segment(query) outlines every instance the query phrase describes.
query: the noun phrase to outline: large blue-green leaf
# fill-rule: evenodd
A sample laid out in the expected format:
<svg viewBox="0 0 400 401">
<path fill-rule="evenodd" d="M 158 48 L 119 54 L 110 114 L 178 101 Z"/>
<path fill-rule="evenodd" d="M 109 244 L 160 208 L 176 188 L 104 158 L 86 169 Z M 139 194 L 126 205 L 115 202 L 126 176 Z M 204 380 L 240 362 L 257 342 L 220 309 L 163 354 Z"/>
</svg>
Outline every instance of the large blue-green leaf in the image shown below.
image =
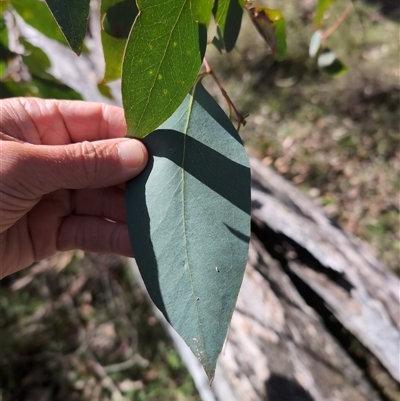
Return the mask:
<svg viewBox="0 0 400 401">
<path fill-rule="evenodd" d="M 90 0 L 45 0 L 49 8 L 66 39 L 72 50 L 79 55 L 82 49 L 84 39 L 86 34 L 90 8 Z M 36 16 L 36 18 L 40 18 L 40 16 Z"/>
<path fill-rule="evenodd" d="M 250 230 L 250 171 L 247 157 L 239 136 L 229 120 L 212 97 L 198 84 L 194 93 L 188 95 L 175 113 L 159 128 L 143 139 L 149 151 L 150 159 L 147 167 L 141 175 L 127 183 L 127 216 L 129 233 L 136 260 L 150 295 L 156 305 L 189 346 L 203 366 L 210 380 L 213 378 L 217 359 L 226 337 L 228 327 L 242 280 L 246 263 Z"/>
<path fill-rule="evenodd" d="M 122 95 L 127 125 L 127 136 L 142 138 L 168 119 L 179 106 L 195 82 L 202 63 L 207 39 L 206 25 L 197 22 L 194 18 L 191 7 L 191 0 L 171 0 L 167 2 L 158 0 L 138 0 L 137 4 L 140 12 L 136 19 L 129 37 L 124 58 L 122 70 Z M 209 0 L 196 0 L 206 4 Z M 211 7 L 209 13 L 211 17 Z"/>
</svg>

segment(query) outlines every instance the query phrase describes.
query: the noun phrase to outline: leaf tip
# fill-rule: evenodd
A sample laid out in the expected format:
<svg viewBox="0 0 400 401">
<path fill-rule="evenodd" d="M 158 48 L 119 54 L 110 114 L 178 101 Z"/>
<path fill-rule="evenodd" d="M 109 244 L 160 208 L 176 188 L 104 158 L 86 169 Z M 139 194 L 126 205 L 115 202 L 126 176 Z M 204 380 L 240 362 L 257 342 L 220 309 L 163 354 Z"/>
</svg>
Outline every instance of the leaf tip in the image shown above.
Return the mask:
<svg viewBox="0 0 400 401">
<path fill-rule="evenodd" d="M 215 376 L 215 367 L 211 369 L 204 366 L 203 367 L 204 369 L 208 379 L 209 385 L 211 387 L 213 383 Z"/>
<path fill-rule="evenodd" d="M 81 55 L 82 51 L 82 46 L 79 48 L 72 48 L 72 45 L 71 47 L 72 49 L 78 57 Z"/>
</svg>

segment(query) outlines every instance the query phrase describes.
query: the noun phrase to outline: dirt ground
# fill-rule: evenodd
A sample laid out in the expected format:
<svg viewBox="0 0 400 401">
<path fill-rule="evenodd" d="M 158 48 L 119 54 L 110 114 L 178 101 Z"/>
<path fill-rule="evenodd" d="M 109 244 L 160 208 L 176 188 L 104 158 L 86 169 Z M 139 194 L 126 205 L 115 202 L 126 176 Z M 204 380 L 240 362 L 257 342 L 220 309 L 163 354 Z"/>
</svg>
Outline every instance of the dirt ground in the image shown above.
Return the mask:
<svg viewBox="0 0 400 401">
<path fill-rule="evenodd" d="M 315 61 L 308 56 L 308 45 L 313 29 L 313 1 L 288 1 L 284 2 L 270 1 L 268 7 L 280 7 L 286 17 L 288 52 L 284 61 L 275 64 L 269 55 L 265 44 L 246 15 L 236 49 L 223 58 L 214 50 L 209 58 L 210 64 L 237 107 L 244 115 L 249 114 L 246 126 L 240 131 L 249 152 L 261 158 L 264 164 L 271 166 L 306 193 L 346 230 L 358 236 L 382 263 L 398 273 L 400 256 L 400 196 L 399 192 L 400 152 L 399 142 L 400 114 L 400 69 L 399 24 L 383 15 L 380 9 L 389 10 L 392 17 L 396 17 L 399 8 L 385 2 L 381 8 L 355 1 L 353 10 L 345 21 L 328 39 L 326 45 L 331 48 L 348 68 L 348 73 L 332 78 L 317 68 Z M 344 0 L 339 0 L 333 5 L 324 23 L 325 30 L 333 24 L 349 3 Z M 206 85 L 223 106 L 224 101 L 211 78 L 207 78 Z"/>
</svg>

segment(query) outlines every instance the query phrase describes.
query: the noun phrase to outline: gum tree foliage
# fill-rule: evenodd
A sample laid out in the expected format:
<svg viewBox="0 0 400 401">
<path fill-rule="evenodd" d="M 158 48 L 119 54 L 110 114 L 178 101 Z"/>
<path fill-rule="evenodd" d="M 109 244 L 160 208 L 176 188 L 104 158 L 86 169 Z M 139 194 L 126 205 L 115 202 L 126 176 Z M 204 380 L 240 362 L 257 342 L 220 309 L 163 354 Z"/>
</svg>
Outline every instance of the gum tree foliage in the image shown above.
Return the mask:
<svg viewBox="0 0 400 401">
<path fill-rule="evenodd" d="M 121 78 L 121 90 L 127 126 L 127 136 L 143 140 L 149 150 L 150 158 L 147 168 L 139 177 L 127 183 L 126 192 L 128 226 L 136 260 L 152 300 L 193 351 L 212 382 L 218 356 L 223 345 L 245 269 L 250 233 L 250 172 L 248 160 L 241 140 L 230 120 L 200 82 L 205 73 L 200 74 L 207 47 L 207 33 L 212 19 L 216 28 L 212 43 L 221 53 L 233 50 L 239 34 L 243 12 L 247 12 L 266 43 L 269 53 L 278 60 L 284 57 L 286 50 L 285 19 L 280 11 L 255 6 L 244 0 L 102 0 L 100 10 L 101 36 L 106 68 L 101 88 L 106 89 L 105 83 Z M 69 46 L 78 56 L 83 50 L 90 9 L 88 0 L 7 0 L 0 3 L 1 96 L 36 96 L 58 98 L 81 99 L 80 95 L 47 72 L 50 62 L 45 53 L 20 37 L 25 52 L 18 54 L 9 50 L 7 16 L 9 22 L 17 13 L 29 24 L 47 36 Z M 315 25 L 317 30 L 310 43 L 310 56 L 317 58 L 322 69 L 338 63 L 333 53 L 323 47 L 324 39 L 320 29 L 325 11 L 334 0 L 319 0 L 316 9 Z M 233 103 L 226 97 L 231 108 Z"/>
</svg>

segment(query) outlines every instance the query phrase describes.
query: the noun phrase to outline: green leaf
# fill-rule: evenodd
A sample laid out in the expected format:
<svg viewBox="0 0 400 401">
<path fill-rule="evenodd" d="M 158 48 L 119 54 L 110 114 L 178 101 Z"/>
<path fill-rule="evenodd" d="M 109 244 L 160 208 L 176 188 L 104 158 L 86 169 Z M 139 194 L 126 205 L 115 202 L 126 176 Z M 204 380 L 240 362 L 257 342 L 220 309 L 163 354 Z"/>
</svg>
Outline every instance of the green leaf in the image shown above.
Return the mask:
<svg viewBox="0 0 400 401">
<path fill-rule="evenodd" d="M 270 48 L 272 53 L 277 60 L 283 59 L 286 53 L 286 29 L 284 17 L 280 11 L 266 8 L 256 7 L 248 9 L 248 11 L 252 21 L 260 34 L 264 39 Z"/>
<path fill-rule="evenodd" d="M 204 25 L 198 23 L 193 19 L 189 0 L 171 0 L 167 2 L 154 2 L 154 0 L 138 0 L 139 14 L 132 29 L 126 48 L 122 70 L 122 94 L 126 120 L 127 120 L 127 136 L 142 138 L 168 119 L 181 103 L 195 82 L 203 59 L 207 38 L 207 33 Z"/>
<path fill-rule="evenodd" d="M 49 8 L 72 50 L 79 55 L 82 49 L 84 39 L 86 34 L 90 8 L 90 0 L 45 0 Z"/>
<path fill-rule="evenodd" d="M 213 0 L 191 0 L 191 8 L 193 19 L 197 22 L 203 24 L 208 27 L 210 22 L 211 14 L 213 6 Z"/>
<path fill-rule="evenodd" d="M 320 68 L 325 72 L 330 75 L 335 76 L 341 75 L 347 72 L 347 68 L 336 56 L 334 52 L 327 48 L 322 50 L 322 51 L 317 60 L 318 66 Z"/>
<path fill-rule="evenodd" d="M 331 4 L 335 2 L 337 0 L 318 0 L 318 2 L 316 6 L 316 13 L 315 17 L 314 24 L 316 28 L 320 28 L 322 25 L 323 20 L 325 13 Z"/>
<path fill-rule="evenodd" d="M 223 54 L 223 50 L 225 49 L 225 45 L 224 40 L 223 40 L 221 31 L 219 27 L 217 27 L 216 34 L 217 35 L 213 37 L 212 43 L 216 48 L 219 52 L 221 54 Z"/>
<path fill-rule="evenodd" d="M 26 23 L 30 25 L 45 35 L 62 43 L 67 44 L 65 38 L 61 32 L 49 9 L 44 2 L 37 0 L 11 0 L 11 3 L 17 13 L 24 19 Z"/>
<path fill-rule="evenodd" d="M 139 12 L 135 0 L 102 0 L 101 9 L 101 15 L 102 27 L 101 36 L 105 61 L 105 71 L 104 82 L 120 78 L 122 73 L 122 61 L 128 36 L 135 19 Z"/>
<path fill-rule="evenodd" d="M 8 8 L 8 0 L 4 0 L 0 1 L 0 14 L 2 15 Z"/>
<path fill-rule="evenodd" d="M 104 30 L 108 35 L 118 39 L 127 39 L 135 19 L 139 12 L 139 11 L 134 0 L 102 0 L 102 25 Z"/>
<path fill-rule="evenodd" d="M 0 82 L 0 98 L 33 96 L 37 97 L 56 99 L 82 100 L 81 95 L 68 86 L 56 81 L 48 80 L 33 76 L 31 81 L 27 82 L 17 82 L 10 80 L 4 82 Z"/>
<path fill-rule="evenodd" d="M 8 37 L 8 31 L 5 20 L 3 15 L 0 15 L 0 80 L 6 79 L 8 74 L 8 66 L 11 61 L 17 56 L 17 54 L 9 50 Z"/>
<path fill-rule="evenodd" d="M 211 382 L 212 381 L 218 356 L 223 345 L 245 269 L 250 231 L 250 171 L 247 156 L 239 136 L 229 120 L 212 97 L 198 83 L 194 95 L 189 94 L 175 113 L 158 129 L 142 140 L 149 150 L 150 160 L 143 173 L 127 183 L 126 190 L 128 230 L 136 260 L 152 300 L 185 341 L 203 366 Z"/>
<path fill-rule="evenodd" d="M 29 72 L 37 77 L 50 80 L 57 80 L 46 71 L 51 67 L 51 63 L 49 59 L 45 53 L 40 48 L 36 47 L 27 41 L 21 38 L 20 40 L 23 45 L 25 49 L 24 55 L 22 56 L 24 64 L 28 67 Z"/>
<path fill-rule="evenodd" d="M 99 83 L 97 86 L 98 89 L 100 93 L 104 96 L 109 99 L 114 99 L 112 92 L 110 88 L 107 84 L 103 83 Z"/>
<path fill-rule="evenodd" d="M 226 51 L 229 52 L 234 48 L 240 31 L 244 4 L 244 0 L 215 0 L 213 11 L 215 21 L 220 31 L 220 37 L 222 37 L 224 45 Z M 219 43 L 218 39 L 215 43 Z M 219 47 L 217 48 L 221 51 Z"/>
<path fill-rule="evenodd" d="M 2 80 L 6 77 L 7 73 L 7 67 L 8 65 L 6 61 L 0 59 L 0 80 Z"/>
<path fill-rule="evenodd" d="M 5 20 L 3 15 L 0 15 L 0 42 L 3 46 L 3 47 L 8 49 L 8 31 Z M 1 54 L 0 56 L 2 56 Z"/>
</svg>

